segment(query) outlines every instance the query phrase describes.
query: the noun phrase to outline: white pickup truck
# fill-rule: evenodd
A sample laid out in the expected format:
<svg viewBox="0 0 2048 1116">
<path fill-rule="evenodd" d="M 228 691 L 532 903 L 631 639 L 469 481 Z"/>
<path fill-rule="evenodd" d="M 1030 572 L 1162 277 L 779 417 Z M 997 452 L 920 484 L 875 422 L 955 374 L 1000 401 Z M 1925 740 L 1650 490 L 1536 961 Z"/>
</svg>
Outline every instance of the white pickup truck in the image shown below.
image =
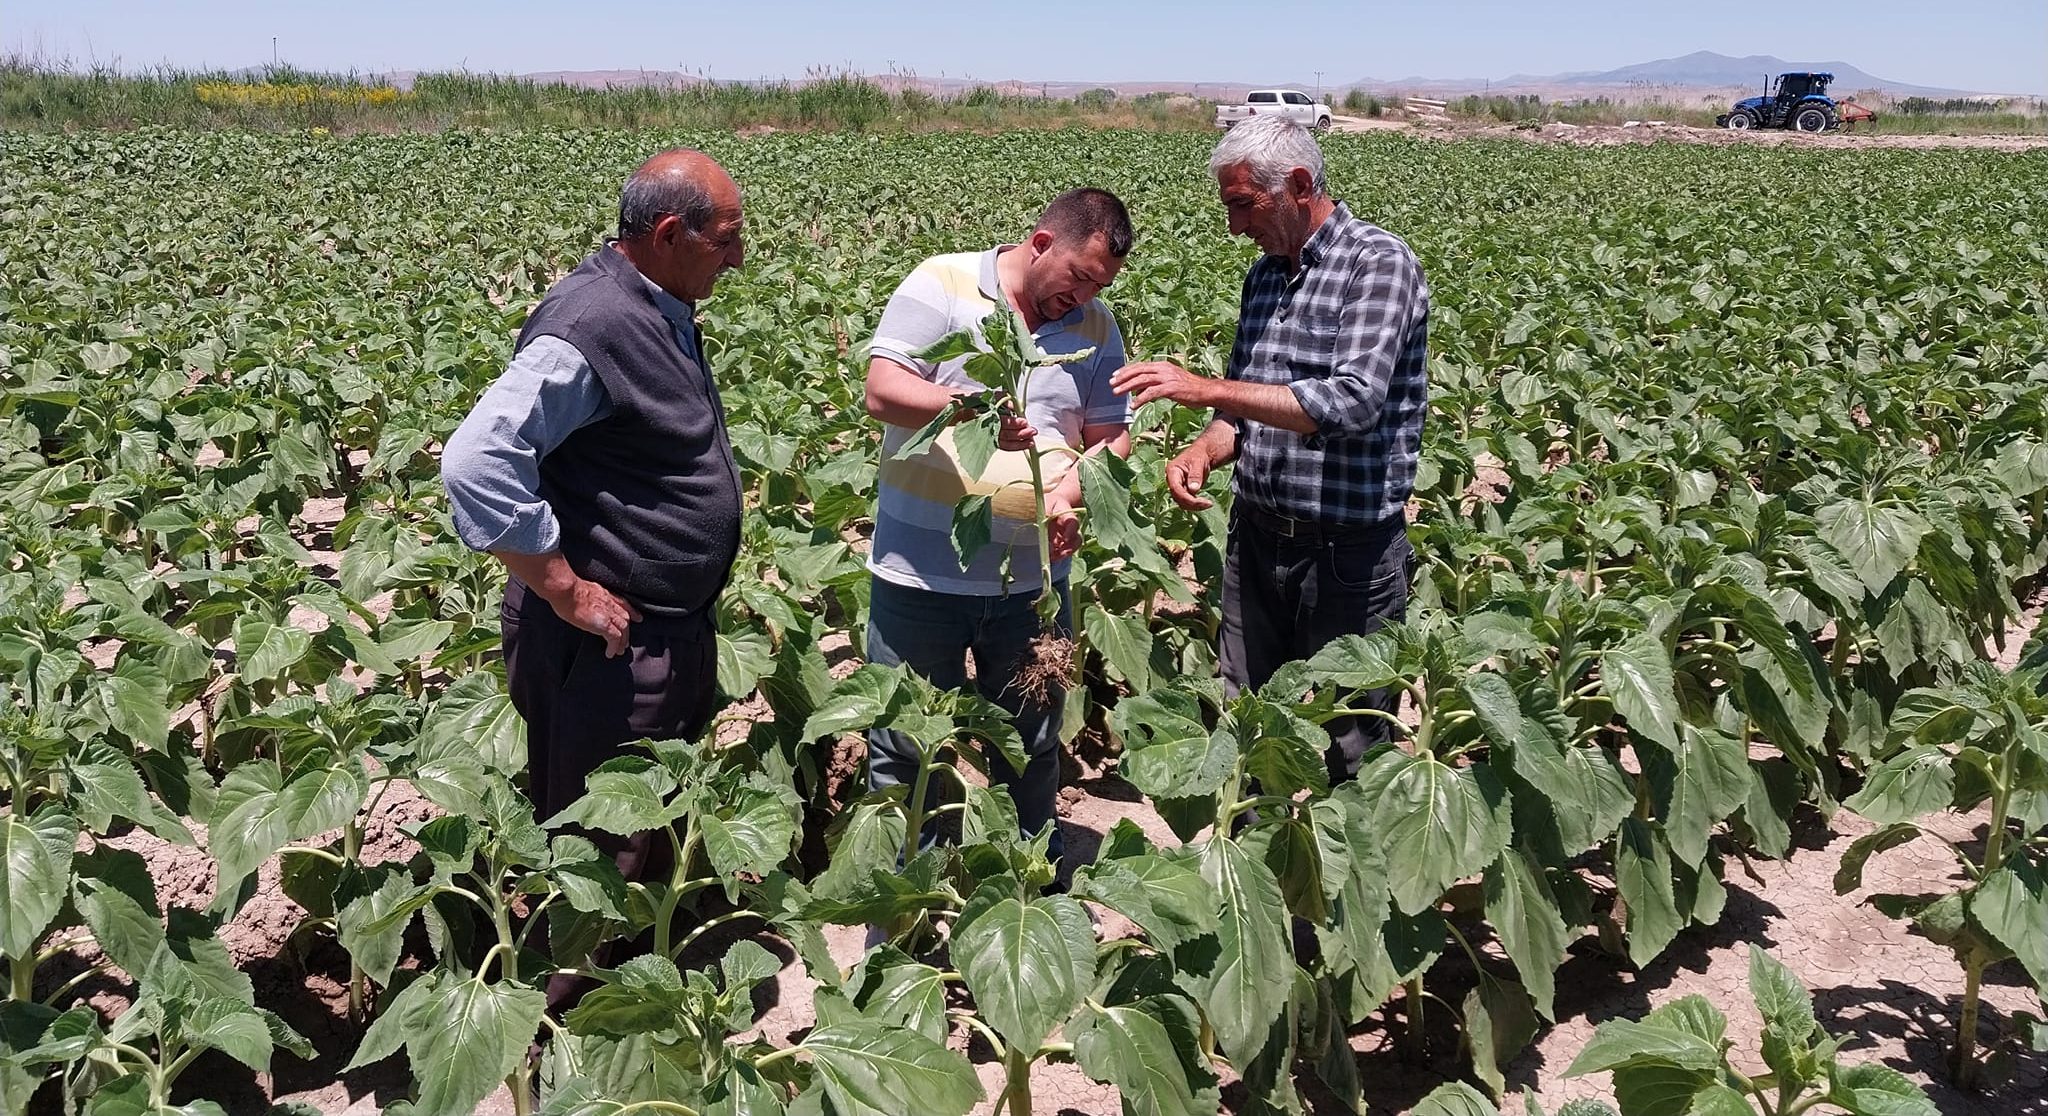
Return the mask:
<svg viewBox="0 0 2048 1116">
<path fill-rule="evenodd" d="M 1226 129 L 1256 115 L 1280 115 L 1310 128 L 1327 129 L 1331 125 L 1333 113 L 1330 105 L 1314 100 L 1304 92 L 1288 89 L 1250 90 L 1243 105 L 1218 105 L 1215 124 Z"/>
</svg>

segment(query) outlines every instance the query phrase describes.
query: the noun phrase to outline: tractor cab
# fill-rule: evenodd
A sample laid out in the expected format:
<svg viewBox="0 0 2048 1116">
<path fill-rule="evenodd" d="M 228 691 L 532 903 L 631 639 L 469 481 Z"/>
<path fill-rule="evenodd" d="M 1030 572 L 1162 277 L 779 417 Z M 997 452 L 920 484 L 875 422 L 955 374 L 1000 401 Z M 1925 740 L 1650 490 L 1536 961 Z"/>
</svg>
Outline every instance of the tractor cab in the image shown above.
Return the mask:
<svg viewBox="0 0 2048 1116">
<path fill-rule="evenodd" d="M 1777 103 L 1787 105 L 1794 104 L 1808 96 L 1825 96 L 1828 84 L 1834 79 L 1831 73 L 1807 73 L 1789 72 L 1778 75 L 1773 98 Z"/>
<path fill-rule="evenodd" d="M 1806 132 L 1823 132 L 1839 125 L 1837 104 L 1827 96 L 1826 90 L 1835 75 L 1825 72 L 1787 72 L 1778 74 L 1770 93 L 1737 102 L 1728 113 L 1716 119 L 1721 126 L 1741 130 L 1757 128 L 1790 128 Z"/>
</svg>

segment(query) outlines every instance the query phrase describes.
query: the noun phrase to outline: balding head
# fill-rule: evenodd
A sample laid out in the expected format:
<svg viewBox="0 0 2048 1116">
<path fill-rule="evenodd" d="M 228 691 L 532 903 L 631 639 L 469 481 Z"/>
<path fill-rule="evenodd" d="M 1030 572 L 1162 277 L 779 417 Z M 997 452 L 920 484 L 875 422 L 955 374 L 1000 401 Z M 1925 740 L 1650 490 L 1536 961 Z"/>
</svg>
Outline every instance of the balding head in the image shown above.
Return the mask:
<svg viewBox="0 0 2048 1116">
<path fill-rule="evenodd" d="M 673 215 L 681 219 L 687 232 L 703 232 L 721 209 L 739 209 L 739 189 L 723 167 L 704 153 L 683 147 L 658 152 L 639 166 L 627 181 L 621 194 L 618 236 L 623 240 L 638 240 L 651 234 L 662 215 Z"/>
<path fill-rule="evenodd" d="M 739 187 L 715 160 L 697 150 L 678 148 L 660 152 L 643 163 L 627 181 L 621 193 L 618 246 L 646 276 L 678 298 L 693 302 L 708 295 L 719 273 L 742 265 L 744 252 L 742 244 L 743 213 Z"/>
</svg>

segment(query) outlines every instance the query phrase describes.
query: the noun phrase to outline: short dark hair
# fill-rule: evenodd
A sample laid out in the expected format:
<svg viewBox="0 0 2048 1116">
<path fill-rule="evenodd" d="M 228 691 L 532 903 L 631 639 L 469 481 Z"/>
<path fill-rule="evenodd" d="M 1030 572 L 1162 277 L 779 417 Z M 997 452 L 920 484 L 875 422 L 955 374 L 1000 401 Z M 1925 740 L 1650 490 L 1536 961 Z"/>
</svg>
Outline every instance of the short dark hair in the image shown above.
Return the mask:
<svg viewBox="0 0 2048 1116">
<path fill-rule="evenodd" d="M 673 152 L 663 152 L 649 159 L 629 177 L 621 192 L 618 235 L 621 240 L 635 240 L 652 232 L 662 216 L 677 215 L 686 231 L 698 234 L 710 225 L 715 216 L 713 196 L 694 175 L 679 173 L 672 168 L 659 165 L 662 156 Z"/>
<path fill-rule="evenodd" d="M 1134 232 L 1125 204 L 1111 192 L 1097 188 L 1076 188 L 1061 194 L 1048 204 L 1036 222 L 1034 230 L 1052 231 L 1057 237 L 1070 237 L 1082 243 L 1098 234 L 1105 237 L 1111 254 L 1120 260 L 1127 256 L 1134 241 Z"/>
</svg>

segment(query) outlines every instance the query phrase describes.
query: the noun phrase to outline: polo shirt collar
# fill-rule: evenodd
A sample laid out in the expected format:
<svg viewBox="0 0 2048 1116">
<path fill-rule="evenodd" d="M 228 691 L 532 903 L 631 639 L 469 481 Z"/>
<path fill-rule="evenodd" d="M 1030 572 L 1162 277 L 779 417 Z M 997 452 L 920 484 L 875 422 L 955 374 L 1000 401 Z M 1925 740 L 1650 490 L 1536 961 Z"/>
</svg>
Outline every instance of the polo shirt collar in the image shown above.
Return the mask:
<svg viewBox="0 0 2048 1116">
<path fill-rule="evenodd" d="M 982 296 L 993 302 L 1003 303 L 997 271 L 997 257 L 1002 252 L 1017 248 L 1016 244 L 1003 244 L 983 252 L 980 259 L 978 288 Z M 1078 324 L 1082 320 L 1085 304 L 1074 307 L 1061 318 L 1054 321 L 1049 321 L 1040 327 L 1040 333 L 1051 327 L 1067 328 Z"/>
<path fill-rule="evenodd" d="M 1001 244 L 982 253 L 980 258 L 978 284 L 980 295 L 994 302 L 1001 298 L 1000 287 L 997 269 L 997 260 L 1000 253 L 1018 247 L 1013 244 Z"/>
</svg>

